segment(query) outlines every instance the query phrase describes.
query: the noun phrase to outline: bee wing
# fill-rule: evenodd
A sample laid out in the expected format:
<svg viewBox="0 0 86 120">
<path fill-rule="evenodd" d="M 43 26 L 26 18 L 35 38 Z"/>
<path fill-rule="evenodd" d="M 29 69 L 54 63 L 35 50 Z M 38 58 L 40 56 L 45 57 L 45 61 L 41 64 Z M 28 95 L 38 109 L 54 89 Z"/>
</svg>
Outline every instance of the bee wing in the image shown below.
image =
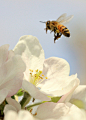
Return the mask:
<svg viewBox="0 0 86 120">
<path fill-rule="evenodd" d="M 67 14 L 65 13 L 61 15 L 56 21 L 59 22 L 63 21 L 66 17 Z"/>
<path fill-rule="evenodd" d="M 68 22 L 75 16 L 71 15 L 67 17 L 58 23 L 63 24 Z"/>
<path fill-rule="evenodd" d="M 66 17 L 66 13 L 65 13 L 61 15 L 56 21 L 60 23 L 61 24 L 69 22 L 73 17 L 73 15 L 69 15 L 71 16 Z"/>
</svg>

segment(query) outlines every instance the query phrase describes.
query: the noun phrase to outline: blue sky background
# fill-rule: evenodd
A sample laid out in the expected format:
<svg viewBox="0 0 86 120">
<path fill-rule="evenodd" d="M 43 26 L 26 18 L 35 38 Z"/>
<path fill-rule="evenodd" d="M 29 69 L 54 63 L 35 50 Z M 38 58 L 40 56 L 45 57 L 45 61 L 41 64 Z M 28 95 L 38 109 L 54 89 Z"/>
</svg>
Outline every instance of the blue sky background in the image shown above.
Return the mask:
<svg viewBox="0 0 86 120">
<path fill-rule="evenodd" d="M 32 35 L 37 37 L 43 48 L 45 52 L 45 58 L 52 57 L 52 56 L 59 57 L 66 59 L 70 65 L 70 75 L 73 74 L 77 73 L 78 74 L 78 78 L 80 78 L 81 82 L 81 84 L 86 84 L 86 1 L 84 0 L 2 0 L 4 1 L 0 1 L 0 46 L 4 44 L 10 44 L 10 49 L 13 49 L 16 44 L 21 36 L 26 35 Z M 44 29 L 45 28 L 45 24 L 39 22 L 39 21 L 56 20 L 62 13 L 67 13 L 67 15 L 74 15 L 74 18 L 67 24 L 65 25 L 69 28 L 71 35 L 70 39 L 63 36 L 54 44 L 53 37 L 53 33 L 48 32 L 47 35 Z"/>
</svg>

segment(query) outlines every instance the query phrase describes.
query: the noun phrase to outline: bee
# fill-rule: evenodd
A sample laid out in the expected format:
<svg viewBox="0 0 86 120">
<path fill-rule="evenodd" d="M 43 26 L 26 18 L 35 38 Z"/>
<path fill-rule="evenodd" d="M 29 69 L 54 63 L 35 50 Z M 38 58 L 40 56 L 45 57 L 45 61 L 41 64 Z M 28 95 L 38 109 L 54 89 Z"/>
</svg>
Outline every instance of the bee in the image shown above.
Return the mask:
<svg viewBox="0 0 86 120">
<path fill-rule="evenodd" d="M 49 30 L 52 32 L 54 32 L 54 44 L 55 42 L 55 41 L 59 39 L 62 35 L 62 34 L 67 37 L 70 37 L 70 33 L 68 28 L 62 24 L 69 22 L 73 17 L 73 15 L 71 15 L 67 17 L 65 16 L 68 14 L 65 13 L 63 14 L 55 21 L 51 21 L 43 22 L 41 21 L 39 22 L 46 23 L 46 28 L 45 29 L 47 34 L 48 29 Z"/>
</svg>

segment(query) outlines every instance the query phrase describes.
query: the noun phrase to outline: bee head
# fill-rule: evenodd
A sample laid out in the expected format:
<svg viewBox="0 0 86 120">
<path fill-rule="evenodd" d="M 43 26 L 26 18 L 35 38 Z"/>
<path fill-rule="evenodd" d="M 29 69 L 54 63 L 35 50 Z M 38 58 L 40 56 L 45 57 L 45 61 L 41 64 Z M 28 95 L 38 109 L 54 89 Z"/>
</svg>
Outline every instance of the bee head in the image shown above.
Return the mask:
<svg viewBox="0 0 86 120">
<path fill-rule="evenodd" d="M 50 29 L 50 21 L 47 21 L 46 24 L 46 28 Z"/>
<path fill-rule="evenodd" d="M 44 23 L 46 23 L 46 28 L 50 29 L 50 21 L 45 22 L 41 21 L 39 22 Z"/>
<path fill-rule="evenodd" d="M 50 21 L 47 21 L 46 24 L 47 26 L 50 25 Z"/>
</svg>

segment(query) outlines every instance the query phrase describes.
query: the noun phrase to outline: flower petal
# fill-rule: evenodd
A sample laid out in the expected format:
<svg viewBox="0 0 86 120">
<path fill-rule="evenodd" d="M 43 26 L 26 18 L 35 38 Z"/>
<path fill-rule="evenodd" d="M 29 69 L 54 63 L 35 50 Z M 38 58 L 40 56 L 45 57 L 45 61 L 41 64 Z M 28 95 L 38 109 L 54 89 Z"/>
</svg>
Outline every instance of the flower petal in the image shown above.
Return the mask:
<svg viewBox="0 0 86 120">
<path fill-rule="evenodd" d="M 0 66 L 5 63 L 8 58 L 7 59 L 8 55 L 8 51 L 9 45 L 7 44 L 8 45 L 4 45 L 0 47 Z"/>
<path fill-rule="evenodd" d="M 43 68 L 43 73 L 46 77 L 51 78 L 52 76 L 55 77 L 61 77 L 68 76 L 70 71 L 70 67 L 67 61 L 61 58 L 55 57 L 51 57 L 49 58 L 44 61 Z"/>
<path fill-rule="evenodd" d="M 13 56 L 11 60 L 10 58 L 4 65 L 0 67 L 0 89 L 1 89 L 5 88 L 9 90 L 8 96 L 11 96 L 15 94 L 20 88 L 22 84 L 23 77 L 23 73 L 25 70 L 25 65 L 23 61 L 19 55 L 15 55 L 17 56 Z"/>
<path fill-rule="evenodd" d="M 47 95 L 54 96 L 61 96 L 67 93 L 74 87 L 76 82 L 77 82 L 77 74 L 69 76 L 62 78 L 58 77 L 53 79 L 53 78 L 50 80 L 46 81 L 46 83 L 45 84 L 41 86 L 41 91 L 47 94 Z M 79 80 L 78 81 L 79 83 Z"/>
<path fill-rule="evenodd" d="M 61 117 L 62 116 L 66 115 L 68 113 L 69 109 L 69 107 L 68 107 L 63 103 L 57 103 L 59 104 L 51 102 L 47 102 L 45 103 L 44 103 L 40 105 L 39 106 L 36 112 L 37 112 L 36 118 L 43 119 L 43 120 L 46 119 L 52 118 L 57 119 Z"/>
<path fill-rule="evenodd" d="M 17 120 L 17 113 L 13 111 L 8 111 L 4 118 L 4 120 Z"/>
<path fill-rule="evenodd" d="M 80 109 L 74 105 L 69 103 L 66 103 L 66 105 L 70 108 L 67 114 L 66 115 L 61 117 L 62 118 L 57 120 L 86 120 L 86 111 L 82 109 Z"/>
<path fill-rule="evenodd" d="M 44 62 L 43 66 L 43 70 L 42 74 L 49 79 L 45 80 L 47 79 L 43 80 L 39 85 L 38 83 L 38 87 L 41 87 L 41 89 L 47 89 L 45 88 L 49 89 L 47 88 L 51 89 L 50 88 L 54 90 L 55 89 L 57 89 L 57 85 L 61 85 L 62 83 L 61 82 L 65 83 L 65 80 L 67 80 L 70 82 L 71 81 L 67 79 L 71 79 L 72 78 L 68 78 L 70 70 L 70 69 L 69 65 L 67 61 L 61 58 L 53 57 L 46 59 Z"/>
<path fill-rule="evenodd" d="M 23 89 L 24 89 L 34 98 L 44 101 L 50 101 L 51 99 L 46 96 L 46 95 L 41 92 L 39 92 L 41 91 L 37 88 L 31 83 L 25 80 L 24 79 L 22 85 Z"/>
<path fill-rule="evenodd" d="M 10 97 L 7 97 L 6 100 L 7 101 L 9 105 L 11 105 L 16 108 L 17 112 L 21 109 L 21 105 L 15 100 Z"/>
<path fill-rule="evenodd" d="M 5 116 L 5 119 L 3 120 L 38 120 L 34 118 L 31 114 L 31 113 L 25 110 L 21 110 L 18 114 L 14 111 L 8 111 Z"/>
<path fill-rule="evenodd" d="M 85 110 L 86 108 L 86 85 L 79 85 L 75 90 L 72 96 L 71 101 L 73 98 L 76 99 L 81 100 L 84 104 Z"/>
<path fill-rule="evenodd" d="M 4 101 L 7 96 L 9 91 L 5 88 L 3 89 L 1 89 L 0 92 L 0 104 Z"/>
<path fill-rule="evenodd" d="M 19 111 L 18 116 L 19 120 L 36 120 L 32 115 L 30 112 L 24 110 L 20 110 L 22 111 Z"/>
<path fill-rule="evenodd" d="M 25 79 L 28 80 L 29 76 L 29 71 L 30 73 L 29 69 L 35 70 L 40 69 L 38 70 L 42 70 L 44 59 L 45 59 L 44 54 L 44 49 L 43 51 L 42 47 L 39 42 L 37 38 L 33 36 L 29 35 L 24 35 L 26 36 L 22 36 L 17 44 L 14 49 L 15 54 L 17 54 L 21 55 L 23 59 L 26 64 L 26 68 L 27 68 L 24 74 L 25 74 Z"/>
<path fill-rule="evenodd" d="M 44 103 L 40 105 L 39 106 L 36 112 L 37 113 L 36 118 L 44 120 L 46 119 L 51 120 L 81 120 L 81 119 L 85 120 L 86 118 L 86 112 L 85 111 L 80 109 L 74 105 L 70 103 L 65 103 L 67 104 L 61 103 L 55 103 L 51 102 L 48 102 Z"/>
<path fill-rule="evenodd" d="M 8 59 L 9 59 L 15 55 L 13 50 L 10 50 L 8 53 Z"/>
<path fill-rule="evenodd" d="M 60 103 L 65 102 L 69 102 L 69 100 L 70 100 L 72 95 L 74 91 L 77 87 L 79 84 L 79 80 L 78 77 L 74 86 L 70 91 L 71 92 L 69 92 L 61 97 L 61 99 L 57 102 Z"/>
<path fill-rule="evenodd" d="M 8 104 L 6 105 L 5 105 L 4 109 L 4 113 L 5 115 L 8 111 L 9 113 L 9 109 L 10 110 L 17 112 L 16 108 L 14 106 Z"/>
</svg>

